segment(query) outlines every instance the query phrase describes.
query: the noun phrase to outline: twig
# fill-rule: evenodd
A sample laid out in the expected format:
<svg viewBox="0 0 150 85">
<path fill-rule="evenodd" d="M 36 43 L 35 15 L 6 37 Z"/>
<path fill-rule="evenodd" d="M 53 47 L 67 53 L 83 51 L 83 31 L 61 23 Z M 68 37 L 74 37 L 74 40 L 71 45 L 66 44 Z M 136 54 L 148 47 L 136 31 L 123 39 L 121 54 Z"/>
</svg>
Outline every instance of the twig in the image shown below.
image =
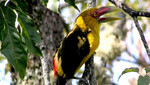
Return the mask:
<svg viewBox="0 0 150 85">
<path fill-rule="evenodd" d="M 141 25 L 140 27 L 138 20 L 137 21 L 137 17 L 133 17 L 133 19 L 138 30 L 141 37 L 141 39 L 143 42 L 145 48 L 149 57 L 150 57 L 150 53 L 149 48 L 144 35 L 141 29 Z"/>
<path fill-rule="evenodd" d="M 118 7 L 124 10 L 124 12 L 125 12 L 130 15 L 133 19 L 136 26 L 139 32 L 140 36 L 145 48 L 149 58 L 150 60 L 150 52 L 146 39 L 145 41 L 145 37 L 142 30 L 141 31 L 141 26 L 140 26 L 138 21 L 137 18 L 137 17 L 141 16 L 146 17 L 150 17 L 150 13 L 148 12 L 136 11 L 128 7 L 127 5 L 116 0 L 109 0 L 109 1 Z"/>
</svg>

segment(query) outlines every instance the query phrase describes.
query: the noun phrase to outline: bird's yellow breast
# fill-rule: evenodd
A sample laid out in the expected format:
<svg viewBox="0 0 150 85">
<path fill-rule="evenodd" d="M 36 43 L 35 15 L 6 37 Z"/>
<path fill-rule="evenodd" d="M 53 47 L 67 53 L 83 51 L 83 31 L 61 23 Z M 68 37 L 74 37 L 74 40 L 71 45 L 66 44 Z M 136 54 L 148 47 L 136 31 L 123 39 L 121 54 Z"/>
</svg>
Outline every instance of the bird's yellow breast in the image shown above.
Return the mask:
<svg viewBox="0 0 150 85">
<path fill-rule="evenodd" d="M 88 34 L 87 37 L 89 41 L 90 47 L 90 53 L 93 53 L 97 48 L 99 44 L 99 34 L 94 33 L 96 32 L 92 32 Z"/>
</svg>

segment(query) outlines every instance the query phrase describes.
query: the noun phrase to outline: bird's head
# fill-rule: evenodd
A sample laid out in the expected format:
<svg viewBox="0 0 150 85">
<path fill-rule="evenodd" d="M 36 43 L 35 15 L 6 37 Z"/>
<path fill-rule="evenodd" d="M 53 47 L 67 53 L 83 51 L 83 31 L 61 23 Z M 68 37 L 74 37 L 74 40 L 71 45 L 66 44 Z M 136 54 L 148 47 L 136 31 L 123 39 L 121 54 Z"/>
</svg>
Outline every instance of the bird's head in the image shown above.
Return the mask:
<svg viewBox="0 0 150 85">
<path fill-rule="evenodd" d="M 94 28 L 90 26 L 93 26 L 97 28 L 97 26 L 100 27 L 100 24 L 106 22 L 118 20 L 122 19 L 117 17 L 112 17 L 110 14 L 110 17 L 104 17 L 104 15 L 109 13 L 114 12 L 122 11 L 122 10 L 114 6 L 105 6 L 101 7 L 96 7 L 88 9 L 82 12 L 76 19 L 76 24 L 79 26 L 83 26 L 83 27 L 80 28 L 84 28 L 84 26 L 88 26 L 88 27 L 92 28 Z"/>
</svg>

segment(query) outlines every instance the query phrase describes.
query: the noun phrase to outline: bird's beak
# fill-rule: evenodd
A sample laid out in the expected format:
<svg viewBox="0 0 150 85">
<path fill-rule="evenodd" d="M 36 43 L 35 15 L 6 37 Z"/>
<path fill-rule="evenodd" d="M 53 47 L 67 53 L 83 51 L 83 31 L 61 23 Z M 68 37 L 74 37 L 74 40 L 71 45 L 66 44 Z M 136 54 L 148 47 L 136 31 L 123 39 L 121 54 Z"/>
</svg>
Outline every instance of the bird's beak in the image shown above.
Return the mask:
<svg viewBox="0 0 150 85">
<path fill-rule="evenodd" d="M 105 6 L 98 8 L 98 12 L 97 10 L 98 15 L 99 19 L 98 17 L 98 22 L 102 23 L 105 22 L 113 21 L 117 20 L 121 20 L 123 18 L 113 17 L 102 17 L 102 15 L 104 15 L 108 13 L 114 12 L 123 11 L 121 9 L 114 6 Z M 111 16 L 111 15 L 110 14 L 110 16 Z"/>
</svg>

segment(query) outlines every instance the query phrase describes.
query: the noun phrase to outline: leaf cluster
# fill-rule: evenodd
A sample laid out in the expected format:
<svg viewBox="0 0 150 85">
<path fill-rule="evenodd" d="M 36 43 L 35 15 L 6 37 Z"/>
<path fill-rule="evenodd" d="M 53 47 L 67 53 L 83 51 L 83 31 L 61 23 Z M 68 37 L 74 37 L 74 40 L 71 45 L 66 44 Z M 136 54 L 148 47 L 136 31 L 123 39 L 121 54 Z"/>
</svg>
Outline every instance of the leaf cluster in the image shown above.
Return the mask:
<svg viewBox="0 0 150 85">
<path fill-rule="evenodd" d="M 36 27 L 31 18 L 26 14 L 26 9 L 27 11 L 28 5 L 22 0 L 9 0 L 6 2 L 0 2 L 0 40 L 2 43 L 1 48 L 0 50 L 2 54 L 6 57 L 8 61 L 14 68 L 17 73 L 18 71 L 20 76 L 22 80 L 23 79 L 26 73 L 26 70 L 28 58 L 28 53 L 36 55 L 41 56 L 41 52 L 39 48 L 39 47 L 35 46 L 41 42 L 41 38 L 39 33 L 38 32 Z M 18 26 L 17 24 L 18 22 Z"/>
</svg>

